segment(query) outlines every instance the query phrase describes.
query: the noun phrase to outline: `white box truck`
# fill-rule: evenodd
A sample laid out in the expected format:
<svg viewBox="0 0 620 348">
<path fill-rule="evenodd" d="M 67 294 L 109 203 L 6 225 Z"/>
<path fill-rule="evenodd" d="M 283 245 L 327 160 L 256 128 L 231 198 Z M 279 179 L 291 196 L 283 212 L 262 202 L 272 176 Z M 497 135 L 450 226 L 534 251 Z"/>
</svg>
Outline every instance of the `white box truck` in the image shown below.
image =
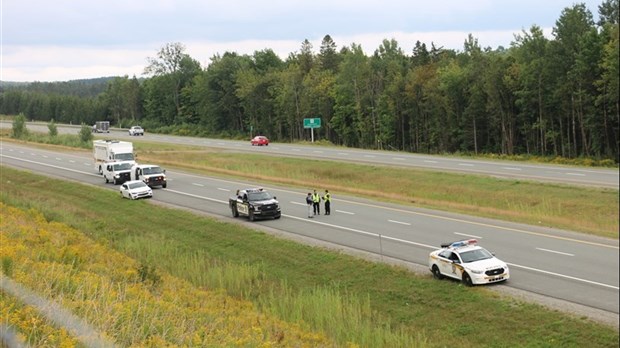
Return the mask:
<svg viewBox="0 0 620 348">
<path fill-rule="evenodd" d="M 133 144 L 130 142 L 114 140 L 93 140 L 93 152 L 95 167 L 99 174 L 103 174 L 103 163 L 106 161 L 129 161 L 135 163 L 135 158 L 133 150 Z"/>
</svg>

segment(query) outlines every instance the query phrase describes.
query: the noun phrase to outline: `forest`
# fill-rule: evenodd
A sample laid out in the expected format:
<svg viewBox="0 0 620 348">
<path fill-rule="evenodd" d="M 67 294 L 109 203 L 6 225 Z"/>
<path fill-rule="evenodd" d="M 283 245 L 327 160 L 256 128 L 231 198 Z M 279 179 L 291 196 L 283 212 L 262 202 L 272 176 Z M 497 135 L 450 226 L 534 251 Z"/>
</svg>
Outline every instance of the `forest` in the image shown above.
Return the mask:
<svg viewBox="0 0 620 348">
<path fill-rule="evenodd" d="M 355 43 L 339 48 L 329 35 L 325 35 L 317 51 L 307 39 L 284 60 L 268 48 L 246 55 L 229 52 L 214 55 L 204 67 L 187 53 L 184 44 L 177 42 L 165 44 L 153 57 L 149 57 L 142 77 L 127 76 L 53 83 L 3 84 L 0 90 L 0 114 L 11 115 L 24 114 L 29 120 L 90 125 L 99 120 L 108 120 L 116 127 L 140 125 L 149 131 L 185 135 L 244 138 L 257 134 L 267 135 L 272 141 L 287 142 L 310 140 L 310 130 L 303 127 L 304 118 L 321 118 L 321 128 L 314 129 L 314 138 L 344 146 L 392 150 L 431 154 L 450 153 L 522 155 L 609 159 L 619 163 L 619 45 L 618 0 L 604 0 L 598 8 L 598 19 L 582 4 L 576 4 L 561 11 L 549 38 L 537 24 L 515 35 L 509 47 L 483 48 L 471 34 L 464 39 L 463 50 L 452 50 L 417 41 L 411 53 L 405 53 L 394 39 L 387 39 L 369 56 Z"/>
</svg>

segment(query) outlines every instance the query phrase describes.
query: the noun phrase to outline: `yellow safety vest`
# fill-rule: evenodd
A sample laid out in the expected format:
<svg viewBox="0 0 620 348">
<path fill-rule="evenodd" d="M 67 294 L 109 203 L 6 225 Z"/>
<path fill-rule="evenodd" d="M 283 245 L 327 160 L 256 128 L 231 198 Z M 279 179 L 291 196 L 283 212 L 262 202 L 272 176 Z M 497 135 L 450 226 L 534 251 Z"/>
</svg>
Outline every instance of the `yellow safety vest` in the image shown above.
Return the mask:
<svg viewBox="0 0 620 348">
<path fill-rule="evenodd" d="M 317 203 L 320 202 L 320 196 L 317 192 L 317 194 L 313 194 L 312 197 L 313 202 Z"/>
<path fill-rule="evenodd" d="M 331 198 L 329 193 L 327 193 L 324 195 L 324 199 L 326 202 L 330 202 Z"/>
</svg>

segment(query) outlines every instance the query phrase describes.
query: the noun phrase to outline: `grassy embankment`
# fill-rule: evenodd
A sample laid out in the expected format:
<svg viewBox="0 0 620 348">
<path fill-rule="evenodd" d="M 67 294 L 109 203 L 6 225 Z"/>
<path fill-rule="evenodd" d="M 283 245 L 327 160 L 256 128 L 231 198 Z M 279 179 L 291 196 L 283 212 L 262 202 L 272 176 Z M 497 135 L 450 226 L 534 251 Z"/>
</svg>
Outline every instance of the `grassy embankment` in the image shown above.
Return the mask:
<svg viewBox="0 0 620 348">
<path fill-rule="evenodd" d="M 134 145 L 140 162 L 156 163 L 168 168 L 178 168 L 204 174 L 249 179 L 262 182 L 289 185 L 304 188 L 330 189 L 335 200 L 341 194 L 354 195 L 416 206 L 548 227 L 558 228 L 618 239 L 620 225 L 619 198 L 617 190 L 542 183 L 513 179 L 500 179 L 483 176 L 369 165 L 235 153 L 219 149 L 148 142 L 136 139 Z M 73 137 L 66 135 L 66 139 L 56 139 L 55 143 L 73 147 L 81 146 Z M 31 133 L 28 137 L 29 142 L 51 142 L 46 134 Z M 4 139 L 9 135 L 11 130 L 4 130 L 2 134 Z"/>
<path fill-rule="evenodd" d="M 409 347 L 413 346 L 496 347 L 528 346 L 545 347 L 618 347 L 618 330 L 514 300 L 502 298 L 484 288 L 467 288 L 450 281 L 437 281 L 428 276 L 417 276 L 405 270 L 283 240 L 233 224 L 219 222 L 183 211 L 159 207 L 148 202 L 121 200 L 116 192 L 52 179 L 2 167 L 1 201 L 8 206 L 29 210 L 39 226 L 13 229 L 2 227 L 1 234 L 11 233 L 11 243 L 2 243 L 1 254 L 3 272 L 56 299 L 93 323 L 109 337 L 120 341 L 155 346 L 165 339 L 172 344 L 210 338 L 194 334 L 206 325 L 234 331 L 238 344 L 228 342 L 230 346 L 251 346 L 258 335 L 266 340 L 305 338 L 307 346 L 335 343 L 345 347 L 349 341 L 363 347 Z M 250 325 L 242 314 L 233 318 L 224 310 L 209 324 L 204 324 L 208 308 L 237 307 L 237 301 L 252 301 L 251 314 L 266 317 L 259 322 L 280 323 L 254 330 L 242 330 Z M 2 207 L 2 223 L 12 226 L 27 220 L 7 207 Z M 73 242 L 55 236 L 56 230 L 71 231 Z M 20 242 L 26 247 L 12 248 Z M 227 296 L 216 291 L 223 288 Z M 57 227 L 56 222 L 70 227 Z"/>
</svg>

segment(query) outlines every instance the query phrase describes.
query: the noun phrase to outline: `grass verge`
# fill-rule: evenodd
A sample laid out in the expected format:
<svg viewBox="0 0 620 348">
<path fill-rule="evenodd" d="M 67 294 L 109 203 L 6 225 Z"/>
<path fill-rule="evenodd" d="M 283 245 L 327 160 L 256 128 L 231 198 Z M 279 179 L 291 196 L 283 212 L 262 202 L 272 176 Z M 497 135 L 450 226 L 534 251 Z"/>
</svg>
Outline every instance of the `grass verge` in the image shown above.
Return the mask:
<svg viewBox="0 0 620 348">
<path fill-rule="evenodd" d="M 1 166 L 2 189 L 0 200 L 6 205 L 39 211 L 47 222 L 61 222 L 90 238 L 135 260 L 142 266 L 143 279 L 149 279 L 149 274 L 168 274 L 188 282 L 200 289 L 225 288 L 228 294 L 251 302 L 264 313 L 276 316 L 292 324 L 299 324 L 300 319 L 313 330 L 325 335 L 342 347 L 351 343 L 364 347 L 434 346 L 475 347 L 548 346 L 577 347 L 618 347 L 617 330 L 587 320 L 544 309 L 540 306 L 502 298 L 484 288 L 466 288 L 449 281 L 441 282 L 427 277 L 414 275 L 405 270 L 283 240 L 238 226 L 193 215 L 187 212 L 155 206 L 144 201 L 134 202 L 119 199 L 115 192 L 34 175 Z M 386 333 L 379 342 L 375 339 L 380 332 Z"/>
</svg>

